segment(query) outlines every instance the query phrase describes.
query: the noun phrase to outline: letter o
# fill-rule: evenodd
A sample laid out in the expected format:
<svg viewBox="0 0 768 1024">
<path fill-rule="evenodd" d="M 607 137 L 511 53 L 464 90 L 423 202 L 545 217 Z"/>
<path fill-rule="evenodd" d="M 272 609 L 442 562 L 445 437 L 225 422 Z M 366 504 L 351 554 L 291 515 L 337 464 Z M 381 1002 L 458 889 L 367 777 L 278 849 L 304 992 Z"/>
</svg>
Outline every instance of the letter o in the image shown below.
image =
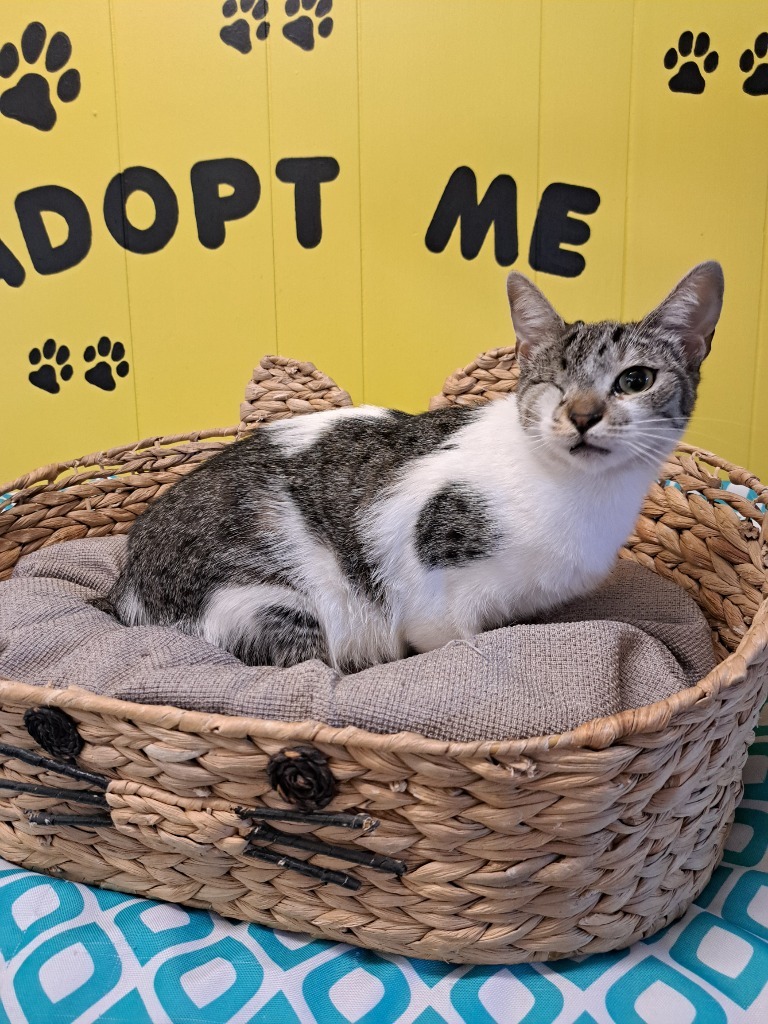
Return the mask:
<svg viewBox="0 0 768 1024">
<path fill-rule="evenodd" d="M 109 182 L 104 199 L 104 219 L 109 232 L 120 245 L 129 251 L 144 254 L 157 252 L 165 246 L 174 235 L 178 222 L 178 203 L 175 193 L 165 178 L 153 169 L 141 166 L 133 166 L 118 174 Z M 139 229 L 129 222 L 126 211 L 128 198 L 136 191 L 142 191 L 149 195 L 155 207 L 155 219 L 147 229 Z"/>
</svg>

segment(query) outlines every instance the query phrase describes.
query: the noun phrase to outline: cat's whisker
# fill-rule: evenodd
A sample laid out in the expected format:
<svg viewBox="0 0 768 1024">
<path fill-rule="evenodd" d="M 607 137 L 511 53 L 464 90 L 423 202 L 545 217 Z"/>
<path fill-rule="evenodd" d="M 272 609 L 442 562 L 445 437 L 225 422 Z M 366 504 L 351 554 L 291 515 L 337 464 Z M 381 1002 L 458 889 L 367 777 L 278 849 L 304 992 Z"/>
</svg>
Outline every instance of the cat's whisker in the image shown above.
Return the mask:
<svg viewBox="0 0 768 1024">
<path fill-rule="evenodd" d="M 646 432 L 655 436 L 661 436 L 677 438 L 681 436 L 685 428 L 683 424 L 679 425 L 675 425 L 668 423 L 665 425 L 661 425 L 649 427 L 645 427 L 645 425 L 637 425 L 634 429 L 634 433 L 641 434 Z"/>
<path fill-rule="evenodd" d="M 675 420 L 674 417 L 666 416 L 664 417 L 656 417 L 646 418 L 640 421 L 635 425 L 639 427 L 661 423 L 669 425 L 674 425 Z"/>
<path fill-rule="evenodd" d="M 632 437 L 637 440 L 642 440 L 660 448 L 666 446 L 673 445 L 677 443 L 676 439 L 667 435 L 642 435 L 636 434 Z M 624 435 L 618 435 L 619 439 L 624 439 Z"/>
<path fill-rule="evenodd" d="M 625 434 L 608 434 L 605 438 L 622 443 L 629 443 L 630 441 L 641 442 L 660 450 L 664 449 L 668 450 L 677 444 L 677 440 L 666 435 L 653 436 L 655 435 L 643 435 L 635 434 L 629 437 Z"/>
<path fill-rule="evenodd" d="M 538 451 L 548 446 L 551 442 L 550 437 L 539 432 L 531 432 L 530 436 L 534 439 L 534 444 L 530 446 L 529 451 L 534 452 Z"/>
<path fill-rule="evenodd" d="M 645 442 L 660 449 L 673 447 L 678 443 L 677 439 L 668 435 L 642 435 L 638 434 L 633 436 L 636 440 Z"/>
<path fill-rule="evenodd" d="M 659 456 L 663 455 L 667 449 L 666 444 L 663 448 L 652 440 L 648 440 L 638 436 L 634 436 L 630 438 L 624 438 L 624 443 L 630 450 L 641 451 Z"/>
<path fill-rule="evenodd" d="M 645 437 L 669 441 L 675 441 L 680 437 L 681 431 L 657 427 L 634 431 L 632 436 Z"/>
<path fill-rule="evenodd" d="M 653 445 L 660 445 L 662 442 L 667 443 L 675 439 L 670 438 L 669 434 L 665 433 L 655 434 L 651 432 L 634 432 L 629 434 L 624 435 L 625 439 L 630 442 L 647 442 Z"/>
<path fill-rule="evenodd" d="M 632 443 L 625 446 L 634 453 L 654 458 L 661 456 L 657 449 L 636 443 Z"/>
<path fill-rule="evenodd" d="M 745 421 L 738 421 L 730 419 L 711 417 L 702 417 L 696 416 L 691 421 L 694 426 L 710 424 L 719 424 L 732 426 L 743 427 Z"/>
<path fill-rule="evenodd" d="M 663 461 L 663 456 L 657 453 L 649 452 L 638 450 L 630 449 L 633 453 L 636 461 L 643 465 L 658 467 Z"/>
<path fill-rule="evenodd" d="M 624 432 L 633 436 L 643 433 L 648 432 L 661 435 L 662 434 L 668 435 L 678 432 L 679 428 L 674 427 L 668 420 L 665 427 L 660 425 L 648 427 L 645 422 L 638 424 L 611 424 L 605 429 L 615 432 Z"/>
<path fill-rule="evenodd" d="M 665 453 L 654 449 L 650 449 L 640 446 L 631 448 L 636 454 L 644 456 L 650 459 L 659 460 L 664 458 Z"/>
</svg>

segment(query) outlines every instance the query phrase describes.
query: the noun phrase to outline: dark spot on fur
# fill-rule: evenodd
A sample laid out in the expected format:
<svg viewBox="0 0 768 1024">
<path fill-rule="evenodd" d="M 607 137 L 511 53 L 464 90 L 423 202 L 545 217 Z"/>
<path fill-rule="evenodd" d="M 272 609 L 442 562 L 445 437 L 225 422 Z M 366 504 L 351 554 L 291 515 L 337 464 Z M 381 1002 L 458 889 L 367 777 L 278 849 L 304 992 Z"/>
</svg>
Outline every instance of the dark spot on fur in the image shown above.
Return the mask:
<svg viewBox="0 0 768 1024">
<path fill-rule="evenodd" d="M 452 483 L 445 486 L 431 497 L 422 508 L 416 524 L 415 544 L 417 555 L 423 564 L 431 568 L 459 566 L 492 555 L 500 538 L 500 532 L 490 515 L 487 502 L 483 495 L 466 485 Z"/>
<path fill-rule="evenodd" d="M 449 437 L 467 423 L 472 411 L 454 407 L 419 416 L 392 411 L 388 417 L 342 421 L 285 465 L 284 474 L 288 479 L 291 494 L 313 536 L 333 549 L 345 574 L 371 599 L 382 600 L 381 590 L 362 544 L 358 527 L 359 517 L 395 479 L 411 460 L 442 448 Z"/>
<path fill-rule="evenodd" d="M 624 330 L 623 325 L 618 324 L 613 330 L 611 336 L 612 340 L 614 343 L 618 342 L 622 335 Z"/>
<path fill-rule="evenodd" d="M 326 638 L 316 618 L 304 610 L 285 606 L 276 605 L 264 608 L 258 615 L 254 624 L 253 632 L 232 647 L 232 653 L 247 665 L 271 665 L 286 667 L 313 659 L 327 660 L 328 656 Z"/>
<path fill-rule="evenodd" d="M 598 351 L 598 355 L 602 357 L 605 354 L 607 346 L 605 342 L 599 347 Z"/>
<path fill-rule="evenodd" d="M 563 346 L 566 347 L 572 343 L 579 335 L 579 326 L 575 325 L 573 329 L 569 333 L 563 340 Z"/>
</svg>

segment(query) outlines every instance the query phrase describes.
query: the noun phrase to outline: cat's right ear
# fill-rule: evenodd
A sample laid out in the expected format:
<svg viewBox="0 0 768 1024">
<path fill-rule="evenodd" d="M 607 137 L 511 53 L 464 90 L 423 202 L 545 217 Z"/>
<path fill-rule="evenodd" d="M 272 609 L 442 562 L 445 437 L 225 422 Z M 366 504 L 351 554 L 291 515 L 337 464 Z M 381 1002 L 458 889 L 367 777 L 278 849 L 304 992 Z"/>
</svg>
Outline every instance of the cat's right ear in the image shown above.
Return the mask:
<svg viewBox="0 0 768 1024">
<path fill-rule="evenodd" d="M 514 271 L 509 274 L 507 281 L 507 291 L 513 324 L 517 341 L 516 352 L 518 359 L 525 359 L 537 345 L 560 335 L 565 327 L 564 322 L 539 289 L 527 277 Z"/>
<path fill-rule="evenodd" d="M 640 325 L 663 329 L 678 340 L 690 365 L 698 366 L 708 354 L 723 304 L 724 282 L 722 267 L 716 261 L 707 261 L 696 266 L 681 280 L 659 306 L 644 318 Z"/>
</svg>

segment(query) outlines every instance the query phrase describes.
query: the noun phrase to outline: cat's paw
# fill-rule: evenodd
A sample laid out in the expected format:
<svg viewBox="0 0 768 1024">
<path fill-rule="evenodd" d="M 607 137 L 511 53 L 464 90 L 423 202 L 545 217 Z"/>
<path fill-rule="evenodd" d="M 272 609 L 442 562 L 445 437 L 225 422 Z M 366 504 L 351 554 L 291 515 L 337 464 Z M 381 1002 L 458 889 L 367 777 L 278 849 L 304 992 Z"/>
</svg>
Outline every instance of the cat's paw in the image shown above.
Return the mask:
<svg viewBox="0 0 768 1024">
<path fill-rule="evenodd" d="M 123 379 L 129 372 L 129 363 L 124 360 L 125 348 L 121 342 L 111 342 L 109 338 L 105 336 L 99 340 L 97 347 L 89 346 L 84 351 L 83 358 L 88 363 L 93 363 L 97 356 L 103 357 L 85 372 L 85 381 L 105 391 L 113 391 L 117 387 L 113 372 Z"/>
<path fill-rule="evenodd" d="M 320 38 L 327 38 L 333 30 L 333 19 L 329 16 L 334 0 L 285 0 L 285 14 L 292 19 L 283 26 L 283 35 L 291 42 L 303 50 L 310 51 L 315 47 L 315 30 Z M 299 12 L 300 6 L 308 13 L 295 17 Z"/>
<path fill-rule="evenodd" d="M 28 355 L 29 363 L 37 368 L 29 373 L 28 378 L 33 385 L 51 394 L 57 394 L 60 390 L 59 378 L 65 382 L 71 379 L 73 372 L 72 367 L 69 362 L 70 352 L 66 345 L 59 345 L 52 339 L 47 339 L 41 349 L 33 348 Z"/>
<path fill-rule="evenodd" d="M 739 65 L 742 72 L 749 75 L 743 83 L 742 88 L 745 93 L 755 96 L 768 94 L 768 62 L 764 59 L 768 54 L 768 32 L 762 32 L 756 37 L 753 48 L 745 49 L 740 58 Z M 756 66 L 756 60 L 760 61 Z"/>
<path fill-rule="evenodd" d="M 669 49 L 664 58 L 664 66 L 669 70 L 676 69 L 681 58 L 687 58 L 668 82 L 670 91 L 695 94 L 703 93 L 706 83 L 705 76 L 714 72 L 719 62 L 719 54 L 715 51 L 710 51 L 710 36 L 705 32 L 700 32 L 695 38 L 692 31 L 683 31 L 676 46 Z"/>
<path fill-rule="evenodd" d="M 51 96 L 51 86 L 56 82 L 56 97 L 63 103 L 71 102 L 80 94 L 80 72 L 73 68 L 63 70 L 69 61 L 72 51 L 70 39 L 65 33 L 58 31 L 52 36 L 46 48 L 47 31 L 40 22 L 32 22 L 27 26 L 22 35 L 20 44 L 23 61 L 30 68 L 36 64 L 45 49 L 44 67 L 40 66 L 35 70 L 26 71 L 19 80 L 0 95 L 0 114 L 43 131 L 51 130 L 56 123 L 57 115 Z M 19 69 L 19 51 L 13 43 L 7 42 L 0 49 L 0 79 L 11 79 Z"/>
<path fill-rule="evenodd" d="M 239 0 L 239 6 L 237 0 L 225 0 L 222 9 L 222 14 L 230 21 L 220 30 L 220 37 L 225 44 L 244 54 L 250 52 L 252 48 L 251 35 L 252 27 L 255 39 L 262 41 L 266 39 L 270 30 L 270 23 L 266 19 L 269 9 L 268 0 Z M 250 17 L 258 24 L 253 27 L 246 17 L 241 16 L 233 20 L 237 14 L 246 15 L 250 13 Z"/>
</svg>

